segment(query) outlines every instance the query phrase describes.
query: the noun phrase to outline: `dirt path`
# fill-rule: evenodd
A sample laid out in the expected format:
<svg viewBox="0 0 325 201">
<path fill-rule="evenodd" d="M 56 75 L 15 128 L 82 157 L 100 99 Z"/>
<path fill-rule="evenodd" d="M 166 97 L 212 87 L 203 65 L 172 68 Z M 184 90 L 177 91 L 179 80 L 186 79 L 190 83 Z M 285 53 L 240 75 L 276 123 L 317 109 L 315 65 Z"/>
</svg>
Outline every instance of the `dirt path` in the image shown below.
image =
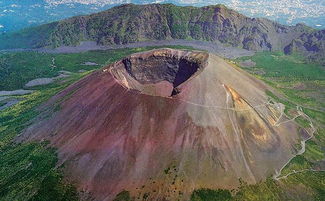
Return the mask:
<svg viewBox="0 0 325 201">
<path fill-rule="evenodd" d="M 273 126 L 276 126 L 277 127 L 281 125 L 282 124 L 294 121 L 297 118 L 304 115 L 300 106 L 296 106 L 296 108 L 298 115 L 294 116 L 296 117 L 290 118 L 284 113 L 285 107 L 283 104 L 281 104 L 280 109 L 281 109 L 281 113 L 280 116 Z M 288 120 L 281 122 L 279 121 L 281 120 L 284 115 Z"/>
<path fill-rule="evenodd" d="M 289 176 L 300 173 L 307 172 L 325 172 L 325 170 L 321 170 L 309 169 L 302 169 L 304 170 L 300 170 L 298 171 L 294 170 L 290 173 L 289 173 L 286 175 L 280 177 L 276 180 L 285 179 Z"/>
<path fill-rule="evenodd" d="M 278 181 L 278 180 L 286 178 L 291 175 L 298 173 L 300 173 L 307 170 L 309 171 L 313 169 L 307 169 L 298 171 L 294 170 L 286 175 L 282 176 L 281 175 L 282 170 L 297 156 L 301 155 L 306 152 L 305 146 L 306 148 L 306 142 L 314 137 L 314 133 L 316 132 L 316 128 L 314 126 L 310 117 L 303 112 L 300 106 L 297 106 L 297 109 L 298 115 L 292 119 L 281 123 L 286 123 L 292 121 L 294 121 L 298 116 L 302 116 L 308 120 L 309 121 L 309 125 L 311 129 L 311 130 L 309 133 L 308 131 L 309 137 L 301 141 L 301 149 L 282 166 L 279 171 L 277 169 L 272 178 Z M 315 171 L 317 170 L 312 170 Z"/>
</svg>

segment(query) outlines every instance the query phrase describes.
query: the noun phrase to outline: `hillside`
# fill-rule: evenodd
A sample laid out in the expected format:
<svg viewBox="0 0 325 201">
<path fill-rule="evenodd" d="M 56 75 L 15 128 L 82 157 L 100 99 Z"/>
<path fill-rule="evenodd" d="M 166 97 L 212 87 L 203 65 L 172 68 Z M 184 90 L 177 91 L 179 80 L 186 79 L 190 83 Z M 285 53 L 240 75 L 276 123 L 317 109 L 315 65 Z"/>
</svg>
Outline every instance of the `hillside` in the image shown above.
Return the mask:
<svg viewBox="0 0 325 201">
<path fill-rule="evenodd" d="M 287 26 L 262 18 L 250 18 L 243 15 L 222 5 L 209 6 L 203 7 L 182 7 L 171 4 L 154 4 L 142 5 L 126 4 L 98 13 L 85 16 L 79 16 L 45 25 L 39 27 L 31 28 L 15 33 L 5 34 L 0 37 L 0 49 L 21 48 L 56 47 L 64 45 L 69 46 L 78 44 L 82 41 L 96 41 L 98 45 L 125 44 L 139 41 L 154 40 L 179 39 L 215 41 L 219 41 L 227 45 L 244 48 L 250 50 L 255 50 L 282 51 L 291 47 L 294 40 L 297 40 L 304 35 L 308 38 L 315 34 L 316 30 L 301 24 L 294 26 Z M 325 50 L 321 49 L 315 51 L 308 48 L 301 52 L 301 48 L 294 48 L 312 59 L 318 60 Z M 323 43 L 324 38 L 317 42 Z"/>
<path fill-rule="evenodd" d="M 285 117 L 281 118 L 283 105 L 269 100 L 265 91 L 270 88 L 255 78 L 233 67 L 218 56 L 202 52 L 167 49 L 158 49 L 134 54 L 91 74 L 70 86 L 53 97 L 43 106 L 44 110 L 36 121 L 15 139 L 19 142 L 49 140 L 50 145 L 58 149 L 59 165 L 64 164 L 65 176 L 81 190 L 91 193 L 95 200 L 113 200 L 116 195 L 124 190 L 130 191 L 132 197 L 140 196 L 149 200 L 188 200 L 193 190 L 201 188 L 222 188 L 231 189 L 240 186 L 238 178 L 250 184 L 266 179 L 282 166 L 296 151 L 294 145 L 299 142 L 301 132 L 305 131 Z"/>
<path fill-rule="evenodd" d="M 305 33 L 296 39 L 295 39 L 284 49 L 286 54 L 291 54 L 295 52 L 299 52 L 311 59 L 311 60 L 316 61 L 320 63 L 325 64 L 325 30 L 322 30 L 314 32 L 307 34 L 309 33 Z"/>
</svg>

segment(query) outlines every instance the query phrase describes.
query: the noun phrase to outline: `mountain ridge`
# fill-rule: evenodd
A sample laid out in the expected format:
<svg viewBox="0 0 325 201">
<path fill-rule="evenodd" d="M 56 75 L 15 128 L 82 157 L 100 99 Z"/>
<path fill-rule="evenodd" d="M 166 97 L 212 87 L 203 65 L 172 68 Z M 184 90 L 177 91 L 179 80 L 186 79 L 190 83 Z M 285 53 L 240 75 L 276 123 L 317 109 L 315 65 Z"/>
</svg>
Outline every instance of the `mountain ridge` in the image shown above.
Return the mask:
<svg viewBox="0 0 325 201">
<path fill-rule="evenodd" d="M 197 7 L 187 6 L 183 7 L 170 4 L 148 4 L 144 5 L 124 4 L 101 12 L 89 15 L 78 16 L 28 29 L 18 32 L 10 34 L 3 34 L 0 38 L 1 43 L 0 49 L 21 48 L 29 48 L 69 46 L 77 45 L 82 41 L 95 41 L 100 45 L 125 44 L 142 41 L 153 40 L 179 39 L 212 41 L 218 41 L 227 45 L 257 51 L 283 51 L 290 54 L 297 51 L 313 61 L 324 63 L 325 47 L 324 30 L 316 30 L 302 24 L 298 24 L 295 26 L 286 26 L 264 18 L 249 18 L 221 4 L 201 7 Z M 311 40 L 315 48 L 311 49 L 309 48 Z M 314 40 L 317 35 L 321 35 L 320 40 Z M 297 45 L 297 40 L 301 41 L 298 49 Z"/>
</svg>

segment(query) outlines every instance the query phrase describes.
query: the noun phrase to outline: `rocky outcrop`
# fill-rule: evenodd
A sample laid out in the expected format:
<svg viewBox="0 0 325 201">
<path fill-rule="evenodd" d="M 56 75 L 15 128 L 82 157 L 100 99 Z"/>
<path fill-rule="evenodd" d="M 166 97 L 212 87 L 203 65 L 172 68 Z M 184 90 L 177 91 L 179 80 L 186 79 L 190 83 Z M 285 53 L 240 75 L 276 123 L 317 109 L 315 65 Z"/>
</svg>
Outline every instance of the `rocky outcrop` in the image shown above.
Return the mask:
<svg viewBox="0 0 325 201">
<path fill-rule="evenodd" d="M 250 50 L 281 50 L 291 42 L 295 38 L 301 35 L 306 29 L 302 26 L 292 27 L 281 25 L 266 19 L 250 18 L 240 14 L 233 10 L 229 9 L 222 5 L 210 6 L 200 8 L 194 7 L 180 7 L 170 4 L 162 4 L 140 5 L 126 4 L 100 13 L 87 16 L 77 17 L 64 21 L 60 22 L 51 35 L 49 41 L 55 42 L 55 45 L 70 45 L 82 40 L 93 40 L 102 45 L 117 44 L 123 44 L 145 40 L 184 39 L 189 39 L 213 41 L 218 41 Z"/>
<path fill-rule="evenodd" d="M 72 85 L 52 98 L 43 108 L 40 117 L 15 140 L 19 141 L 50 140 L 50 145 L 58 149 L 59 162 L 57 166 L 63 165 L 66 178 L 77 185 L 78 189 L 89 193 L 97 200 L 111 201 L 121 191 L 129 191 L 133 198 L 152 200 L 187 200 L 194 189 L 201 188 L 234 188 L 239 186 L 239 178 L 249 183 L 255 183 L 271 175 L 292 157 L 295 150 L 294 146 L 299 140 L 297 125 L 290 121 L 276 125 L 282 111 L 278 104 L 269 102 L 265 90 L 269 88 L 259 80 L 232 66 L 217 56 L 201 52 L 193 52 L 165 49 L 160 49 L 133 55 L 93 73 Z M 51 108 L 58 108 L 58 103 L 61 109 L 50 115 L 46 112 Z M 175 83 L 180 72 L 184 77 Z M 174 87 L 178 93 L 170 95 Z"/>
<path fill-rule="evenodd" d="M 286 46 L 284 50 L 286 54 L 300 53 L 301 54 L 307 57 L 309 60 L 318 62 L 319 63 L 323 63 L 321 64 L 325 65 L 325 30 L 320 30 L 320 31 L 309 33 L 305 33 L 300 36 L 296 39 L 295 39 L 287 46 Z"/>
</svg>

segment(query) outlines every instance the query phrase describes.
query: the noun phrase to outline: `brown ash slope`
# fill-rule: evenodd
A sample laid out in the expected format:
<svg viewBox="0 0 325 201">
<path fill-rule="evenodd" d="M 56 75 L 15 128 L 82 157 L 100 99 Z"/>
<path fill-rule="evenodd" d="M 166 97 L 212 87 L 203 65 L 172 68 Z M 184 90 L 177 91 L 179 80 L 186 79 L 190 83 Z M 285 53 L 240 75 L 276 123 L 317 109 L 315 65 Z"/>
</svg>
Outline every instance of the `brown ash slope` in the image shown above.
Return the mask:
<svg viewBox="0 0 325 201">
<path fill-rule="evenodd" d="M 153 4 L 143 5 L 125 4 L 108 10 L 103 12 L 85 16 L 79 16 L 34 28 L 28 29 L 20 33 L 5 35 L 0 38 L 0 48 L 18 47 L 23 44 L 28 47 L 39 47 L 50 46 L 54 47 L 75 45 L 83 41 L 95 41 L 100 45 L 125 44 L 142 41 L 155 40 L 184 39 L 210 41 L 217 41 L 225 44 L 250 50 L 282 51 L 296 39 L 298 39 L 304 34 L 312 34 L 318 32 L 309 27 L 299 24 L 295 26 L 287 26 L 262 18 L 250 18 L 243 15 L 222 5 L 209 6 L 203 7 L 182 7 L 169 4 Z M 307 49 L 301 53 L 312 54 L 311 59 L 319 58 L 318 52 L 311 51 Z M 9 42 L 12 38 L 19 42 Z M 325 49 L 321 49 L 320 52 L 324 53 Z"/>
<path fill-rule="evenodd" d="M 192 52 L 167 49 L 161 49 L 132 55 L 85 77 L 52 98 L 42 109 L 46 109 L 60 105 L 60 110 L 49 117 L 47 111 L 19 136 L 17 141 L 49 140 L 51 146 L 58 148 L 59 165 L 63 164 L 66 177 L 77 185 L 79 189 L 90 193 L 97 200 L 113 200 L 116 194 L 124 190 L 130 191 L 132 196 L 139 197 L 146 196 L 148 200 L 188 200 L 190 193 L 196 188 L 233 188 L 239 186 L 239 178 L 249 183 L 255 183 L 271 175 L 292 157 L 295 151 L 294 146 L 299 141 L 298 127 L 292 122 L 276 124 L 281 112 L 281 105 L 269 102 L 265 92 L 268 87 L 244 72 L 230 65 L 218 56 L 201 52 Z"/>
</svg>

